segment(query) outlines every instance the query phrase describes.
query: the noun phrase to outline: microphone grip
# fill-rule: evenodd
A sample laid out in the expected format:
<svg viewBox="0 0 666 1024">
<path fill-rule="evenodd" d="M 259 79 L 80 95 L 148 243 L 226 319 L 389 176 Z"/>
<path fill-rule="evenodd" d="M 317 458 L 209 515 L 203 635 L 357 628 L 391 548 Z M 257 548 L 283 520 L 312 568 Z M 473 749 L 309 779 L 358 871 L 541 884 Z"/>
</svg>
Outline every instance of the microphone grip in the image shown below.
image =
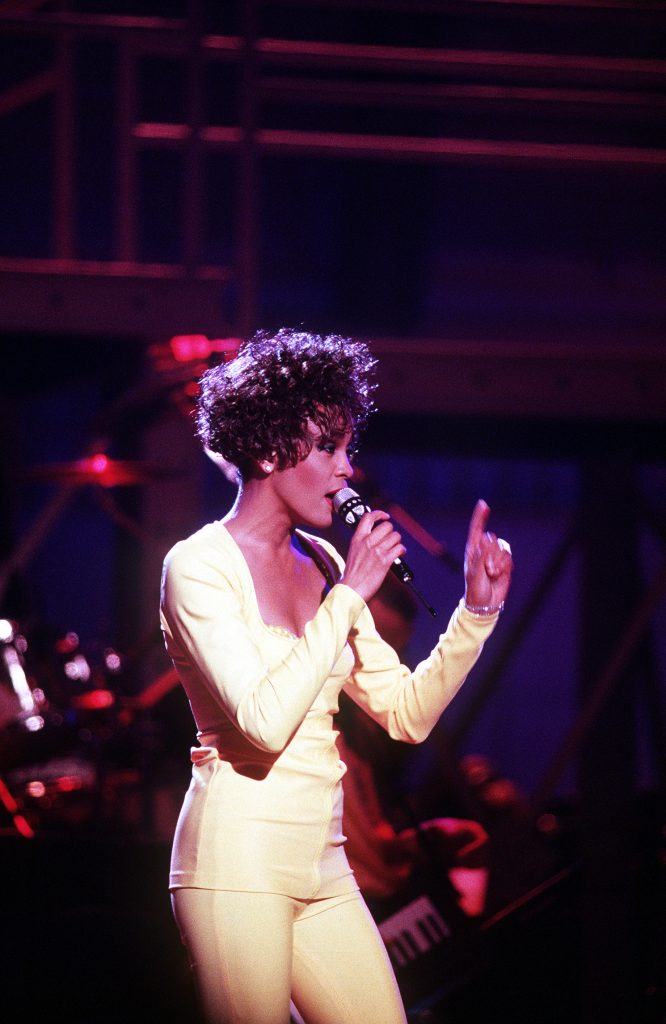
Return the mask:
<svg viewBox="0 0 666 1024">
<path fill-rule="evenodd" d="M 334 497 L 334 508 L 342 520 L 349 526 L 353 528 L 358 524 L 365 513 L 371 511 L 369 506 L 365 505 L 359 495 L 350 488 L 344 488 Z M 414 574 L 405 561 L 398 557 L 394 561 L 391 566 L 392 573 L 403 583 L 408 585 L 433 617 L 437 613 L 413 584 Z"/>
<path fill-rule="evenodd" d="M 336 502 L 336 510 L 341 519 L 350 527 L 354 527 L 358 524 L 365 513 L 371 511 L 370 507 L 362 502 L 360 496 L 350 489 L 346 489 L 340 494 L 345 496 L 346 500 Z M 414 574 L 407 564 L 398 556 L 391 565 L 391 571 L 402 583 L 410 583 L 414 578 Z"/>
<path fill-rule="evenodd" d="M 412 571 L 405 561 L 400 558 L 396 558 L 390 567 L 393 574 L 403 583 L 409 583 L 414 579 L 414 575 Z"/>
</svg>

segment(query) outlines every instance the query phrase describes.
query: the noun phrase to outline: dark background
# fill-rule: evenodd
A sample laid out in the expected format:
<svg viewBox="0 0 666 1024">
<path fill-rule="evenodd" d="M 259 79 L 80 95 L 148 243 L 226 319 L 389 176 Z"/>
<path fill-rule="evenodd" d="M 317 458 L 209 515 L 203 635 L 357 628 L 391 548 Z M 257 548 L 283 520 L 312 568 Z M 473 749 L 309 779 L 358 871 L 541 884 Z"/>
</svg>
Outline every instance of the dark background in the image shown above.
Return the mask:
<svg viewBox="0 0 666 1024">
<path fill-rule="evenodd" d="M 3 720 L 0 774 L 36 836 L 21 837 L 7 801 L 0 806 L 0 847 L 8 890 L 2 973 L 7 994 L 28 1014 L 90 1022 L 155 1012 L 177 1020 L 193 1019 L 192 994 L 165 893 L 169 838 L 187 775 L 192 730 L 185 700 L 173 689 L 141 712 L 131 702 L 167 669 L 156 617 L 161 559 L 172 542 L 227 510 L 235 491 L 193 440 L 188 385 L 219 356 L 213 341 L 286 325 L 365 337 L 379 358 L 378 407 L 360 451 L 359 490 L 411 517 L 446 549 L 438 559 L 402 525 L 419 586 L 438 611 L 437 621 L 420 612 L 408 655 L 413 662 L 426 655 L 462 591 L 461 559 L 469 513 L 481 495 L 493 508 L 492 527 L 512 542 L 517 571 L 509 605 L 473 676 L 430 740 L 395 768 L 390 784 L 419 811 L 447 814 L 461 757 L 481 754 L 494 778 L 509 781 L 521 800 L 521 819 L 493 820 L 496 908 L 511 907 L 507 928 L 450 991 L 451 964 L 434 984 L 449 1020 L 655 1022 L 664 1020 L 663 958 L 666 420 L 664 173 L 665 4 L 598 0 L 577 3 L 477 2 L 109 3 L 5 3 L 0 6 L 0 509 L 1 613 L 26 639 L 25 670 L 59 715 L 34 737 Z M 97 451 L 134 469 L 132 480 L 73 473 L 79 460 Z M 69 679 L 61 640 L 74 632 L 91 679 Z M 178 363 L 169 340 L 184 334 L 214 340 L 193 359 Z M 96 687 L 112 694 L 111 707 L 82 710 L 80 699 Z M 79 789 L 49 790 L 63 776 Z M 110 648 L 121 658 L 118 670 L 106 665 Z"/>
</svg>

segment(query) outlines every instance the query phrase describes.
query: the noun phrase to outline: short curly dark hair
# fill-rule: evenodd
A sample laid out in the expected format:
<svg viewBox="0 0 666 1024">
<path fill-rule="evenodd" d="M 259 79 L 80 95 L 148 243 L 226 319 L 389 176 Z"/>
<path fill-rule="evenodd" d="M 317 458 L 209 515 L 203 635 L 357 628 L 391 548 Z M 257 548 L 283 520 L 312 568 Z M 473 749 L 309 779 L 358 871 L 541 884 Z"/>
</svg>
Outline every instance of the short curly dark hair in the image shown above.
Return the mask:
<svg viewBox="0 0 666 1024">
<path fill-rule="evenodd" d="M 373 373 L 376 362 L 365 343 L 335 335 L 323 336 L 283 327 L 275 335 L 261 330 L 242 346 L 236 358 L 207 370 L 201 379 L 196 412 L 197 432 L 203 444 L 235 465 L 242 473 L 255 461 L 272 458 L 280 470 L 295 465 L 308 454 L 312 443 L 307 431 L 308 421 L 312 421 L 326 437 L 335 438 L 351 428 L 353 448 L 374 407 L 372 393 L 375 388 Z"/>
</svg>

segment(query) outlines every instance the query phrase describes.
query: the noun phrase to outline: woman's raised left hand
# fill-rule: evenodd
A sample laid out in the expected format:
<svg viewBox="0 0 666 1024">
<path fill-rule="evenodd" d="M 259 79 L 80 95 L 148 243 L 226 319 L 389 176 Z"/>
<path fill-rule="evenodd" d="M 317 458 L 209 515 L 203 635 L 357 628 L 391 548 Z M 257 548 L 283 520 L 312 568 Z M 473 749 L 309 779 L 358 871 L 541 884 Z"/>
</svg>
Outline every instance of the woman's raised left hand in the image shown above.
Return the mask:
<svg viewBox="0 0 666 1024">
<path fill-rule="evenodd" d="M 478 500 L 471 517 L 465 551 L 464 565 L 465 583 L 465 603 L 472 608 L 499 608 L 506 599 L 510 586 L 513 563 L 510 544 L 486 529 L 491 510 L 485 501 Z"/>
</svg>

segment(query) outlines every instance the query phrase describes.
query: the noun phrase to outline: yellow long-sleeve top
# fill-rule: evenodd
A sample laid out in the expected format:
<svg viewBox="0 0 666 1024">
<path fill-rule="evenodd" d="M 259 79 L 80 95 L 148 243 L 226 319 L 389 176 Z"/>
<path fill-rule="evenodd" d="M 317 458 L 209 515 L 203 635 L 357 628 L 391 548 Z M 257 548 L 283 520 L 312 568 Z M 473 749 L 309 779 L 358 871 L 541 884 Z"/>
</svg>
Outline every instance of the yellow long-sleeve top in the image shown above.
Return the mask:
<svg viewBox="0 0 666 1024">
<path fill-rule="evenodd" d="M 332 586 L 300 637 L 262 621 L 250 572 L 243 554 L 222 522 L 213 522 L 173 547 L 164 561 L 160 614 L 166 645 L 190 702 L 200 745 L 192 750 L 192 779 L 180 814 L 173 843 L 170 888 L 186 887 L 275 892 L 303 900 L 338 895 L 358 889 L 343 849 L 341 780 L 346 768 L 338 756 L 333 718 L 342 688 L 395 738 L 415 743 L 425 739 L 474 664 L 498 616 L 479 618 L 468 613 L 461 602 L 431 655 L 411 672 L 377 633 L 369 609 L 356 591 L 339 582 Z M 343 569 L 341 557 L 322 539 L 309 538 Z"/>
</svg>

